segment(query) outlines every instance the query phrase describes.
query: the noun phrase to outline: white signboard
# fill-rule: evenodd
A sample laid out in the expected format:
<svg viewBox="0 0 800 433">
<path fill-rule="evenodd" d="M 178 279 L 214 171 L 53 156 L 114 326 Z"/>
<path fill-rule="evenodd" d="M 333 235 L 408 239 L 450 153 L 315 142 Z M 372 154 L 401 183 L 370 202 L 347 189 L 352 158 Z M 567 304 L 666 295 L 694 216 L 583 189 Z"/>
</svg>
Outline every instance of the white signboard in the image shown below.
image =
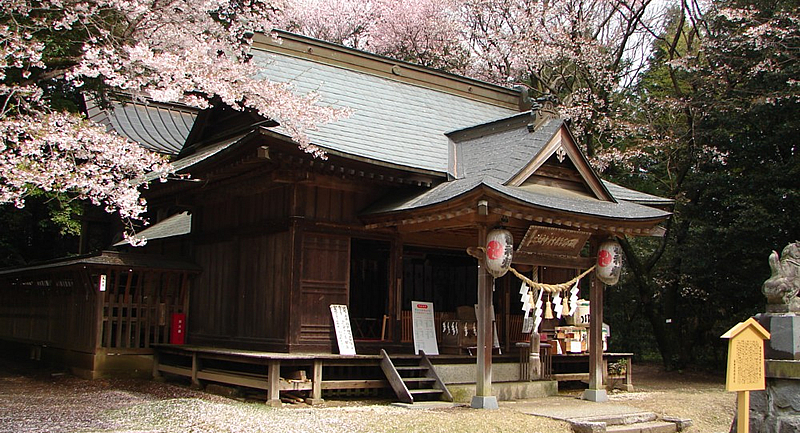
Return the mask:
<svg viewBox="0 0 800 433">
<path fill-rule="evenodd" d="M 419 354 L 421 349 L 427 355 L 439 355 L 436 334 L 433 303 L 417 301 L 412 301 L 412 312 L 413 330 L 414 348 L 415 354 Z"/>
<path fill-rule="evenodd" d="M 346 305 L 331 304 L 330 308 L 335 329 L 340 355 L 356 355 L 353 336 L 349 317 L 349 313 Z"/>
</svg>

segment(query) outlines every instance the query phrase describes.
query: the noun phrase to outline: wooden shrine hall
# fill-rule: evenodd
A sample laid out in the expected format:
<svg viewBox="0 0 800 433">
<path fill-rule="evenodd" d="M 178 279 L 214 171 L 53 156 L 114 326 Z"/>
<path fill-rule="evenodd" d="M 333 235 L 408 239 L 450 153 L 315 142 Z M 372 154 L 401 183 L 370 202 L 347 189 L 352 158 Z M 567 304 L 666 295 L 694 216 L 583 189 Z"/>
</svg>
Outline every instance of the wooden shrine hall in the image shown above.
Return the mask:
<svg viewBox="0 0 800 433">
<path fill-rule="evenodd" d="M 178 180 L 154 184 L 145 192 L 153 225 L 139 233 L 148 245 L 135 248 L 111 238 L 106 245 L 118 252 L 97 252 L 80 259 L 0 272 L 0 340 L 54 353 L 90 377 L 135 370 L 190 377 L 196 385 L 215 381 L 265 390 L 271 403 L 280 402 L 281 391 L 304 391 L 317 402 L 326 390 L 386 388 L 394 381 L 380 366 L 389 356 L 396 365 L 430 370 L 435 386 L 477 383 L 477 395 L 491 396 L 492 383 L 527 381 L 518 348 L 531 340 L 524 331 L 519 279 L 510 273 L 495 281 L 466 249 L 484 246 L 488 231 L 501 227 L 513 234 L 513 269 L 538 282 L 556 284 L 568 281 L 595 265 L 599 243 L 616 237 L 661 235 L 669 201 L 601 180 L 581 152 L 568 126 L 549 101 L 530 101 L 523 90 L 505 88 L 287 33 L 280 33 L 282 43 L 257 35 L 253 59 L 272 81 L 291 82 L 298 92 L 316 91 L 324 104 L 352 108 L 353 115 L 310 131 L 311 142 L 326 152 L 325 159 L 301 151 L 276 122 L 219 105 L 201 112 L 176 104 L 121 102 L 104 111 L 89 104 L 91 118 L 149 148 L 172 156 Z M 602 318 L 602 285 L 591 273 L 580 282 L 581 291 L 592 299 L 589 343 L 590 389 L 603 389 Z M 432 303 L 440 355 L 418 356 L 414 353 L 412 302 Z M 330 305 L 346 305 L 357 356 L 340 355 Z M 114 269 L 95 266 L 92 257 L 116 258 Z M 78 321 L 93 337 L 77 344 Z M 180 283 L 162 276 L 167 271 L 180 274 Z M 181 296 L 165 298 L 177 288 Z M 553 323 L 543 322 L 541 334 Z"/>
</svg>

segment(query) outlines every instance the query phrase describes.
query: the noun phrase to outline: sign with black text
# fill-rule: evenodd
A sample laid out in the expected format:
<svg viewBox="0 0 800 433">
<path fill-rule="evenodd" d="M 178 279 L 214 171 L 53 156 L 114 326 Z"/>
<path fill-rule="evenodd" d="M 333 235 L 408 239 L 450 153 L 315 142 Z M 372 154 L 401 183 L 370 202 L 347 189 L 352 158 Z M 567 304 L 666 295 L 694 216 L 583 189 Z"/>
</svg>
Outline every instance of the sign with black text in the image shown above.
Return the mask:
<svg viewBox="0 0 800 433">
<path fill-rule="evenodd" d="M 339 349 L 339 353 L 342 355 L 356 355 L 356 354 L 348 310 L 346 305 L 331 304 L 330 308 L 337 338 L 337 342 Z"/>
<path fill-rule="evenodd" d="M 420 350 L 427 355 L 439 355 L 436 337 L 436 332 L 433 303 L 417 301 L 412 301 L 412 316 L 413 328 L 414 350 L 415 354 L 419 354 Z"/>
</svg>

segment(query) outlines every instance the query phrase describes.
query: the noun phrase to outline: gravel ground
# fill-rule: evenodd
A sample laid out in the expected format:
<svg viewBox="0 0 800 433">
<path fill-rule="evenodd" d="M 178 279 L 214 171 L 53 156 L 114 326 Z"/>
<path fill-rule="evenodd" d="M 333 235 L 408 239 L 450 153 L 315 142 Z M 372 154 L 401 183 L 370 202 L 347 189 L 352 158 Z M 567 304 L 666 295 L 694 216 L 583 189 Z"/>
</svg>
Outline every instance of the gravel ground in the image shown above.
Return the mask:
<svg viewBox="0 0 800 433">
<path fill-rule="evenodd" d="M 170 432 L 490 432 L 566 433 L 571 431 L 567 423 L 523 414 L 505 406 L 494 412 L 465 408 L 410 410 L 389 406 L 387 401 L 340 401 L 328 399 L 322 407 L 311 408 L 305 405 L 286 405 L 278 409 L 267 407 L 262 402 L 242 401 L 196 391 L 176 384 L 124 379 L 85 381 L 71 376 L 0 360 L 0 432 L 28 433 L 41 432 L 110 432 L 121 433 Z M 695 422 L 692 432 L 727 433 L 733 417 L 735 393 L 726 393 L 720 379 L 694 374 L 666 374 L 651 366 L 634 366 L 636 393 L 611 393 L 610 400 L 663 414 L 692 418 Z"/>
</svg>

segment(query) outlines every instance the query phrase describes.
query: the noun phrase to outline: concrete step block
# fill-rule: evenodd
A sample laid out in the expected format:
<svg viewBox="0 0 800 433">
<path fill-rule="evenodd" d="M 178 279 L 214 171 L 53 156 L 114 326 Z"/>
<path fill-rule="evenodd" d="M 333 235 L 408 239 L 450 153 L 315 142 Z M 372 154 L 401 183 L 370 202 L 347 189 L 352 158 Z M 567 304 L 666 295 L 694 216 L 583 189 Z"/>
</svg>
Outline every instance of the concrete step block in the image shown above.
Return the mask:
<svg viewBox="0 0 800 433">
<path fill-rule="evenodd" d="M 677 433 L 677 427 L 675 423 L 660 421 L 650 421 L 646 422 L 624 425 L 607 426 L 606 431 L 608 433 Z"/>
</svg>

